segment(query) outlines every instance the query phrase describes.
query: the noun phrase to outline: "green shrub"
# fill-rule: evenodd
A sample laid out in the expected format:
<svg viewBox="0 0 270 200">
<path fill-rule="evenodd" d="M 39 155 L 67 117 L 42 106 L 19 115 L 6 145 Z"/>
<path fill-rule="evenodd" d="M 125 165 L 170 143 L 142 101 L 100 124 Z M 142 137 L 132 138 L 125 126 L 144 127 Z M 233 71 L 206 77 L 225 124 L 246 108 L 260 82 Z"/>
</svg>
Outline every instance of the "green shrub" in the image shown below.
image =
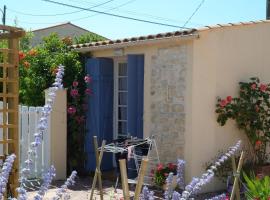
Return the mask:
<svg viewBox="0 0 270 200">
<path fill-rule="evenodd" d="M 265 178 L 260 179 L 256 177 L 253 175 L 250 177 L 248 177 L 244 172 L 243 174 L 244 178 L 246 182 L 247 188 L 247 190 L 245 194 L 247 199 L 250 200 L 258 199 L 259 200 L 269 200 L 270 198 L 270 177 L 268 176 L 263 177 Z"/>
</svg>

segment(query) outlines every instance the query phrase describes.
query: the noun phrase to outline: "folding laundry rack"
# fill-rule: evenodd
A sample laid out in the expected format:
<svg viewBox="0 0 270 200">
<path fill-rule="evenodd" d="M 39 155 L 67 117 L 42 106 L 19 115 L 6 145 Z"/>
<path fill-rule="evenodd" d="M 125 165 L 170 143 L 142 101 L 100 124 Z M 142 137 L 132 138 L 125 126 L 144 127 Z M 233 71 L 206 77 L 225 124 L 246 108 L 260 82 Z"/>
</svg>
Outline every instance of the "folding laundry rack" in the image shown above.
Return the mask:
<svg viewBox="0 0 270 200">
<path fill-rule="evenodd" d="M 151 173 L 151 169 L 152 169 L 160 162 L 157 145 L 154 136 L 149 137 L 145 139 L 133 138 L 122 139 L 116 140 L 112 143 L 105 145 L 105 141 L 102 142 L 102 146 L 98 148 L 97 142 L 97 138 L 98 137 L 94 136 L 94 143 L 96 155 L 96 172 L 94 178 L 90 199 L 91 200 L 93 199 L 93 192 L 98 178 L 101 200 L 103 199 L 102 189 L 101 176 L 100 165 L 102 158 L 104 152 L 113 153 L 115 156 L 119 154 L 127 154 L 127 160 L 134 160 L 134 166 L 127 166 L 127 170 L 132 172 L 138 175 L 141 167 L 142 160 L 143 158 L 148 160 L 148 166 L 145 173 L 144 178 L 144 184 L 150 185 L 152 184 L 153 176 Z M 128 183 L 137 184 L 137 175 L 136 177 L 128 179 Z M 117 181 L 116 179 L 115 189 L 117 188 L 120 172 L 117 175 Z"/>
</svg>

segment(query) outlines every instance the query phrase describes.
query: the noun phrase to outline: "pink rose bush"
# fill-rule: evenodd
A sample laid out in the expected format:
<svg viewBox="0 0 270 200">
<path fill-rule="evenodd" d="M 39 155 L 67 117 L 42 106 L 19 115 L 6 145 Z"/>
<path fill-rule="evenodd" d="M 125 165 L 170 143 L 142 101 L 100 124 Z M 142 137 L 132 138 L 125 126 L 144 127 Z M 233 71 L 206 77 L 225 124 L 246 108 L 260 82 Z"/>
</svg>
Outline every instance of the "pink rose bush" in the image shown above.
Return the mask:
<svg viewBox="0 0 270 200">
<path fill-rule="evenodd" d="M 253 147 L 254 152 L 256 156 L 256 162 L 260 164 L 264 164 L 267 159 L 266 147 L 269 142 L 270 138 L 270 120 L 269 116 L 270 112 L 270 103 L 269 99 L 270 95 L 270 89 L 269 84 L 260 83 L 260 80 L 257 78 L 251 78 L 249 82 L 240 82 L 239 84 L 240 88 L 238 97 L 234 97 L 228 96 L 225 98 L 218 98 L 218 101 L 216 105 L 217 121 L 223 127 L 230 118 L 235 121 L 239 129 L 244 131 L 247 135 Z"/>
</svg>

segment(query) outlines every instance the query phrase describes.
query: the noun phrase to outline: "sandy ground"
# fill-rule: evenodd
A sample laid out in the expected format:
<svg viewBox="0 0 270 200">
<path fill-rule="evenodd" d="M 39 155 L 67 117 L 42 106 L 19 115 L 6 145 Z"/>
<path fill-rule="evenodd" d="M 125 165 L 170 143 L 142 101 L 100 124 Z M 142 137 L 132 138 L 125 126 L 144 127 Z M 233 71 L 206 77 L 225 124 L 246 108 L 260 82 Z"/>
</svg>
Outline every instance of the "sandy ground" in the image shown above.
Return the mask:
<svg viewBox="0 0 270 200">
<path fill-rule="evenodd" d="M 90 196 L 92 180 L 89 176 L 88 178 L 77 178 L 76 180 L 76 184 L 68 189 L 68 193 L 69 193 L 72 200 L 85 200 L 90 199 Z M 115 182 L 104 180 L 103 181 L 103 185 L 104 189 L 103 192 L 104 196 L 104 200 L 120 200 L 123 196 L 122 190 L 118 188 L 115 192 L 113 187 L 114 183 Z M 64 181 L 57 181 L 59 182 L 54 182 L 50 189 L 49 190 L 44 197 L 44 200 L 50 200 L 55 196 L 57 189 L 56 187 L 62 186 L 63 182 Z M 28 191 L 29 189 L 28 196 L 30 199 L 34 199 L 33 198 L 37 192 L 37 191 L 34 186 L 29 186 Z M 94 198 L 92 199 L 99 200 L 100 198 L 100 194 L 97 188 L 94 192 Z M 130 194 L 134 196 L 134 193 L 131 187 L 131 191 Z M 33 185 L 37 185 L 39 184 L 35 184 Z"/>
</svg>

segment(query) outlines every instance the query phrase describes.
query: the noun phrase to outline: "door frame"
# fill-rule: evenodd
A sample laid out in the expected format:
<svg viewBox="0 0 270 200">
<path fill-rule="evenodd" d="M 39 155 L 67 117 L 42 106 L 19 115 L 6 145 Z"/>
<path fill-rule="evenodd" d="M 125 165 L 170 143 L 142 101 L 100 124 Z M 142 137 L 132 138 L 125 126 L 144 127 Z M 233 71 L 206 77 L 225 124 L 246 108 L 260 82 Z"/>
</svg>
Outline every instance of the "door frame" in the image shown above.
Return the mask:
<svg viewBox="0 0 270 200">
<path fill-rule="evenodd" d="M 113 60 L 114 67 L 113 65 L 114 71 L 114 78 L 113 76 L 114 82 L 114 89 L 113 96 L 114 94 L 113 101 L 113 138 L 116 139 L 117 139 L 118 134 L 117 136 L 118 127 L 117 123 L 118 117 L 118 69 L 119 63 L 123 63 L 123 62 L 127 63 L 127 57 L 125 56 L 122 56 L 118 57 L 114 57 Z"/>
</svg>

